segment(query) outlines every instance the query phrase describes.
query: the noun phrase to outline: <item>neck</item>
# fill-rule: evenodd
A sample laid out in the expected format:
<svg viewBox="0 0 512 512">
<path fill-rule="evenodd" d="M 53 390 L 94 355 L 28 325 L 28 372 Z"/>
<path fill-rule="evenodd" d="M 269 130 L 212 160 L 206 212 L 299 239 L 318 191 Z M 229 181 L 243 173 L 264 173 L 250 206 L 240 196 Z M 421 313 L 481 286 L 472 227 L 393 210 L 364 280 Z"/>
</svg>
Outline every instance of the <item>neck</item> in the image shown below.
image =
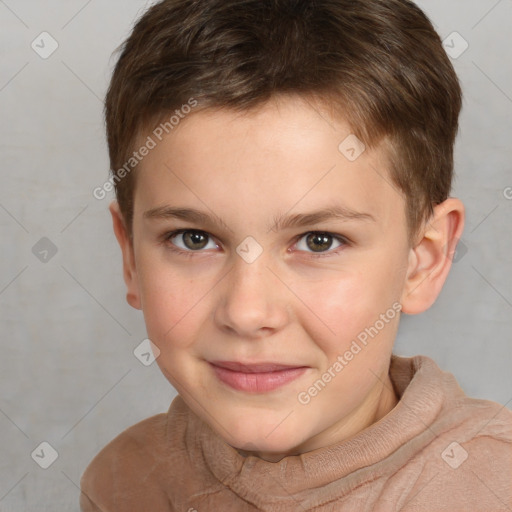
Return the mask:
<svg viewBox="0 0 512 512">
<path fill-rule="evenodd" d="M 377 422 L 393 410 L 399 401 L 388 373 L 378 383 L 369 394 L 364 402 L 347 417 L 343 418 L 338 422 L 285 453 L 248 451 L 236 449 L 242 456 L 254 455 L 268 462 L 279 462 L 283 457 L 297 455 L 347 440 Z"/>
</svg>

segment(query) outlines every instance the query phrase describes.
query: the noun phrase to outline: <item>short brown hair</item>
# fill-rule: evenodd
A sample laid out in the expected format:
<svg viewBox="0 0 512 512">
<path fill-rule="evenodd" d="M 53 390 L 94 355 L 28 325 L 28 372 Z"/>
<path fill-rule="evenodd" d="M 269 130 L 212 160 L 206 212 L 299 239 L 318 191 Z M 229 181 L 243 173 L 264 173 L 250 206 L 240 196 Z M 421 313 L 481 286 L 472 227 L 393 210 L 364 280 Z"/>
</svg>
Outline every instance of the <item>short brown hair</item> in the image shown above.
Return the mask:
<svg viewBox="0 0 512 512">
<path fill-rule="evenodd" d="M 139 136 L 194 97 L 200 108 L 230 108 L 241 111 L 251 109 L 280 94 L 293 94 L 319 100 L 335 109 L 351 127 L 352 132 L 370 148 L 386 142 L 391 179 L 405 197 L 410 239 L 433 212 L 433 206 L 444 201 L 450 193 L 453 173 L 453 149 L 462 102 L 462 91 L 454 69 L 431 22 L 418 6 L 407 0 L 163 0 L 150 8 L 138 21 L 129 37 L 122 46 L 105 101 L 105 113 L 111 170 L 121 211 L 130 232 L 133 215 L 133 200 L 136 174 L 128 172 L 122 180 L 116 173 L 129 160 Z"/>
</svg>

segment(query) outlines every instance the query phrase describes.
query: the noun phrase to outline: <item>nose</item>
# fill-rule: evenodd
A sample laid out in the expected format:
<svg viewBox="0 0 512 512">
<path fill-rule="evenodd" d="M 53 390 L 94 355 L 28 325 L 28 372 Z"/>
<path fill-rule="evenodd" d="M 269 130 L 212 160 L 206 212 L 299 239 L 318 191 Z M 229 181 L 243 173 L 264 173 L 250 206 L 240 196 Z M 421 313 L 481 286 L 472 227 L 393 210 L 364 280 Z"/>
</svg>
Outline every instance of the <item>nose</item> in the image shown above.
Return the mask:
<svg viewBox="0 0 512 512">
<path fill-rule="evenodd" d="M 223 286 L 219 291 L 219 295 L 215 312 L 215 321 L 220 329 L 244 338 L 260 338 L 271 334 L 283 328 L 287 324 L 289 318 L 286 289 L 269 267 L 269 261 L 262 256 L 254 262 L 248 263 L 236 255 L 231 271 L 223 282 Z"/>
</svg>

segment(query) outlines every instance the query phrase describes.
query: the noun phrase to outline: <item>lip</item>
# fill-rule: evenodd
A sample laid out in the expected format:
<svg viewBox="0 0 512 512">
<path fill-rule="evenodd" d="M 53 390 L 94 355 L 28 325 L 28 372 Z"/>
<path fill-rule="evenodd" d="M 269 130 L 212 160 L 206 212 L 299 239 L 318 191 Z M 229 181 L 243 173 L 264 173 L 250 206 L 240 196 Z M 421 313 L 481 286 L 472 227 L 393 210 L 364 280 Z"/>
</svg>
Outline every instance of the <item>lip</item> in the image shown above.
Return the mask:
<svg viewBox="0 0 512 512">
<path fill-rule="evenodd" d="M 238 372 L 247 373 L 265 373 L 293 369 L 293 368 L 306 367 L 303 365 L 286 365 L 273 362 L 251 363 L 244 363 L 233 361 L 210 361 L 211 364 L 219 367 Z"/>
<path fill-rule="evenodd" d="M 220 381 L 234 389 L 245 392 L 260 393 L 269 392 L 279 388 L 301 376 L 310 367 L 304 366 L 284 365 L 279 363 L 269 362 L 250 364 L 246 364 L 238 362 L 224 361 L 214 361 L 209 363 L 217 377 Z"/>
</svg>

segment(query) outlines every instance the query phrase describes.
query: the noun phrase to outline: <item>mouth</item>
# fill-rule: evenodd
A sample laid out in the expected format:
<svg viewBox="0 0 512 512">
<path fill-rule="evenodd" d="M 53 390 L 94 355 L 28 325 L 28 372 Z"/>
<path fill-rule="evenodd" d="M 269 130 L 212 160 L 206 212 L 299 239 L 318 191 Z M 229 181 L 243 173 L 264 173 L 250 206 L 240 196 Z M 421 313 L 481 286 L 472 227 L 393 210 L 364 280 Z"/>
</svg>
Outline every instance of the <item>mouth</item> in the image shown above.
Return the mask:
<svg viewBox="0 0 512 512">
<path fill-rule="evenodd" d="M 252 393 L 263 393 L 272 391 L 285 385 L 303 375 L 310 368 L 306 366 L 286 365 L 272 362 L 268 363 L 246 364 L 238 362 L 224 361 L 214 361 L 209 363 L 218 379 L 228 386 L 236 390 Z"/>
</svg>

